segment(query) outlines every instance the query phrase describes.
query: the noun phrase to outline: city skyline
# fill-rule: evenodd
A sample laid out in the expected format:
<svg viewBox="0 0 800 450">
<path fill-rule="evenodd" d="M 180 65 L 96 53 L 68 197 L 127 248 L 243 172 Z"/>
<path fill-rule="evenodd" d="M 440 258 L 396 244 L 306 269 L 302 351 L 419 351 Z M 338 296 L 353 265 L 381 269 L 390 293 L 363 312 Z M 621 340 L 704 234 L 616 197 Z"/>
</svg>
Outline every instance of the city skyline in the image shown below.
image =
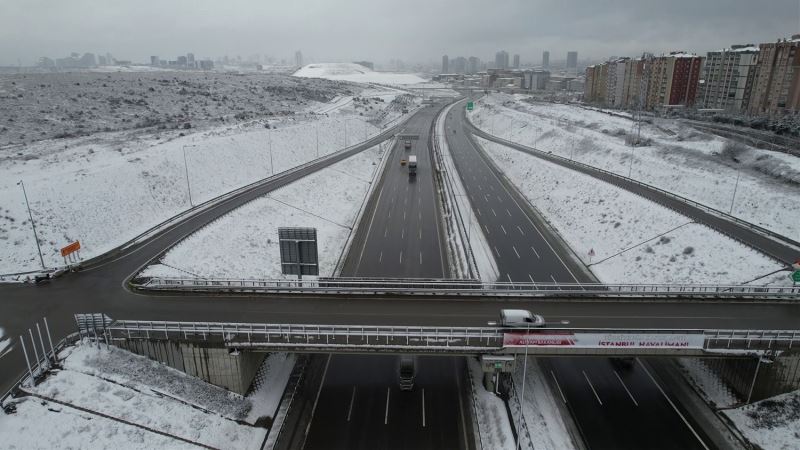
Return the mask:
<svg viewBox="0 0 800 450">
<path fill-rule="evenodd" d="M 270 55 L 293 62 L 295 50 L 302 49 L 306 61 L 344 61 L 367 59 L 385 64 L 391 59 L 437 65 L 442 54 L 473 55 L 488 61 L 499 48 L 520 56 L 522 64 L 539 61 L 543 50 L 550 51 L 554 62 L 571 50 L 577 50 L 582 60 L 597 60 L 612 56 L 631 56 L 647 51 L 656 54 L 677 50 L 701 53 L 722 49 L 730 42 L 770 42 L 797 32 L 800 5 L 790 0 L 774 0 L 766 7 L 739 0 L 698 2 L 679 1 L 664 5 L 641 5 L 637 2 L 607 0 L 578 5 L 563 5 L 554 1 L 512 1 L 503 8 L 487 8 L 485 4 L 470 0 L 456 8 L 448 1 L 430 5 L 420 0 L 410 0 L 408 7 L 392 12 L 391 5 L 359 0 L 333 4 L 318 2 L 315 15 L 307 16 L 299 8 L 238 0 L 239 7 L 222 7 L 213 2 L 146 5 L 125 3 L 112 6 L 92 0 L 51 4 L 9 0 L 0 19 L 0 65 L 32 64 L 40 56 L 67 55 L 72 52 L 110 52 L 130 61 L 146 62 L 152 54 L 181 54 L 185 48 L 196 48 L 196 54 L 214 58 L 224 55 Z M 417 23 L 419 32 L 413 36 L 390 32 L 403 23 Z M 417 18 L 415 4 L 424 5 L 429 14 Z M 86 21 L 86 11 L 92 12 L 92 20 Z"/>
</svg>

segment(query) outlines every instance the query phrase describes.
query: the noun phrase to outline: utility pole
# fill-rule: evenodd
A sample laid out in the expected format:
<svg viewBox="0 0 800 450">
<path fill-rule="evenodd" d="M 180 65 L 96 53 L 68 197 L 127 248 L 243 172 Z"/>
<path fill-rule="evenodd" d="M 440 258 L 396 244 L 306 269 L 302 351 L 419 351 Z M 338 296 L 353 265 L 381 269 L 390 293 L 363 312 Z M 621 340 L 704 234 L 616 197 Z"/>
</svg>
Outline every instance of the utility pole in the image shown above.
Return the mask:
<svg viewBox="0 0 800 450">
<path fill-rule="evenodd" d="M 316 157 L 319 158 L 319 142 L 318 123 L 317 121 L 315 129 L 316 139 Z"/>
<path fill-rule="evenodd" d="M 193 207 L 193 203 L 190 183 L 186 153 L 186 147 L 195 147 L 195 145 L 183 145 L 182 147 L 184 163 L 185 167 L 185 176 L 187 184 L 187 189 L 189 201 L 190 203 L 190 207 Z"/>
<path fill-rule="evenodd" d="M 272 141 L 271 134 L 272 136 L 272 131 L 271 128 L 268 134 L 268 146 L 270 159 L 270 163 L 271 175 L 274 175 L 274 166 L 272 148 Z"/>
<path fill-rule="evenodd" d="M 737 176 L 733 193 L 730 207 L 729 211 L 729 215 L 732 214 L 733 206 L 734 208 L 734 203 L 738 187 L 740 176 L 740 170 L 737 170 Z"/>
<path fill-rule="evenodd" d="M 522 415 L 523 417 L 522 410 L 523 410 L 526 382 L 526 377 L 528 354 L 528 343 L 527 338 L 530 332 L 530 323 L 526 323 L 526 330 L 525 351 L 524 356 L 523 367 L 522 388 L 521 397 L 519 401 L 520 405 L 520 410 L 519 414 L 517 430 L 518 430 L 517 437 L 517 444 L 516 449 L 520 450 L 521 446 L 521 437 L 519 431 L 521 429 Z M 513 382 L 513 376 L 512 379 Z"/>
<path fill-rule="evenodd" d="M 347 136 L 347 119 L 344 119 L 344 148 L 346 148 L 348 143 Z"/>
<path fill-rule="evenodd" d="M 44 263 L 42 254 L 35 225 L 35 221 L 33 219 L 24 183 L 21 179 L 18 183 L 22 188 L 24 197 L 26 204 L 27 209 L 31 223 L 33 232 L 42 269 L 47 269 Z"/>
</svg>

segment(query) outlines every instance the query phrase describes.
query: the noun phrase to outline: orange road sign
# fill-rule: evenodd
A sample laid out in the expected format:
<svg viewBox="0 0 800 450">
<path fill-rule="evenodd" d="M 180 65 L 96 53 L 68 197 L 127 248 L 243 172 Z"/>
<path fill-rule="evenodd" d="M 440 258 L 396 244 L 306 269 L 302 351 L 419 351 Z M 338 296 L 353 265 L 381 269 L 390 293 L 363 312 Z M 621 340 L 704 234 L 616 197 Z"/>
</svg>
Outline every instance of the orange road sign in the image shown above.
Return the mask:
<svg viewBox="0 0 800 450">
<path fill-rule="evenodd" d="M 65 257 L 70 254 L 76 251 L 80 250 L 81 246 L 79 241 L 75 241 L 64 247 L 60 250 L 61 252 L 62 257 Z"/>
</svg>

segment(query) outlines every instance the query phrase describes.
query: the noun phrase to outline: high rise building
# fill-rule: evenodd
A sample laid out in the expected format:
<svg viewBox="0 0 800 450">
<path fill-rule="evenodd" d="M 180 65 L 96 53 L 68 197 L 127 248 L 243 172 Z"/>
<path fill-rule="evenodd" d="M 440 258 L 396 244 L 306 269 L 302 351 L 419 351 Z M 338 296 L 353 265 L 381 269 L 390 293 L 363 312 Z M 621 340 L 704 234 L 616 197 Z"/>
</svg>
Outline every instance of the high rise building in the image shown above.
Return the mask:
<svg viewBox="0 0 800 450">
<path fill-rule="evenodd" d="M 519 69 L 520 67 L 520 55 L 518 54 L 514 54 L 513 57 L 513 68 L 515 69 Z"/>
<path fill-rule="evenodd" d="M 472 74 L 473 74 L 477 73 L 480 69 L 480 67 L 481 63 L 479 58 L 472 56 L 468 58 L 467 73 Z"/>
<path fill-rule="evenodd" d="M 442 68 L 441 73 L 445 74 L 450 73 L 449 70 L 449 59 L 448 55 L 443 55 L 442 58 Z"/>
<path fill-rule="evenodd" d="M 646 104 L 646 109 L 653 109 L 668 106 L 675 106 L 679 105 L 690 106 L 694 105 L 698 93 L 700 73 L 704 58 L 691 54 L 680 52 L 672 52 L 670 55 L 655 57 L 652 64 L 652 70 L 649 74 L 649 85 Z"/>
<path fill-rule="evenodd" d="M 548 51 L 544 51 L 542 55 L 542 64 L 541 64 L 543 69 L 548 69 L 549 67 L 549 62 L 550 52 Z"/>
<path fill-rule="evenodd" d="M 757 68 L 757 74 L 750 97 L 749 108 L 749 113 L 774 115 L 780 113 L 797 111 L 800 107 L 800 50 L 800 35 L 793 35 L 790 40 L 783 39 L 775 43 L 763 43 L 759 45 L 759 52 Z"/>
<path fill-rule="evenodd" d="M 751 44 L 747 45 L 733 45 L 730 49 L 708 52 L 703 69 L 704 88 L 701 97 L 698 102 L 705 108 L 723 109 L 733 112 L 747 111 L 753 84 L 755 80 L 759 49 Z"/>
<path fill-rule="evenodd" d="M 467 69 L 467 62 L 466 58 L 462 57 L 458 57 L 453 59 L 451 69 L 452 73 L 462 74 L 466 73 Z"/>
<path fill-rule="evenodd" d="M 160 64 L 160 60 L 158 56 L 151 56 L 150 59 L 151 66 L 159 66 Z"/>
<path fill-rule="evenodd" d="M 605 104 L 607 96 L 608 80 L 608 63 L 603 63 L 603 64 L 588 66 L 585 71 L 584 101 L 591 103 Z"/>
<path fill-rule="evenodd" d="M 195 55 L 192 53 L 187 53 L 187 65 L 192 68 L 196 67 L 195 66 Z"/>
<path fill-rule="evenodd" d="M 606 105 L 613 107 L 621 107 L 624 100 L 624 84 L 626 68 L 626 64 L 629 58 L 619 58 L 609 61 L 607 65 L 606 96 Z"/>
<path fill-rule="evenodd" d="M 578 55 L 577 51 L 569 51 L 567 54 L 566 68 L 568 72 L 577 72 L 577 61 Z"/>
<path fill-rule="evenodd" d="M 502 50 L 497 52 L 495 58 L 495 69 L 509 69 L 509 56 L 507 52 Z"/>
<path fill-rule="evenodd" d="M 644 100 L 647 94 L 649 83 L 649 72 L 653 58 L 651 54 L 643 54 L 642 57 L 634 59 L 627 59 L 626 64 L 625 73 L 623 82 L 622 107 L 634 110 L 639 110 L 644 108 Z"/>
<path fill-rule="evenodd" d="M 301 51 L 297 50 L 295 53 L 295 65 L 298 66 L 303 66 L 303 56 Z"/>
</svg>

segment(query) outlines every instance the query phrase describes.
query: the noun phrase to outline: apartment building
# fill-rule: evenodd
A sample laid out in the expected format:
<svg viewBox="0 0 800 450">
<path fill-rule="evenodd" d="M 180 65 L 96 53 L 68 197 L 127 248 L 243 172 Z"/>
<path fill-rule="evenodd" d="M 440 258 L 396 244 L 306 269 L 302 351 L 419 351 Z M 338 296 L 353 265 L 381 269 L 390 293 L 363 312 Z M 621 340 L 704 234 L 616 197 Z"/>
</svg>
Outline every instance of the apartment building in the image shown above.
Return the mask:
<svg viewBox="0 0 800 450">
<path fill-rule="evenodd" d="M 800 53 L 798 49 L 800 45 L 800 35 L 795 35 L 789 40 L 784 39 L 774 43 L 763 43 L 759 45 L 759 52 L 757 68 L 757 74 L 750 97 L 748 110 L 752 114 L 760 114 L 773 115 L 798 111 L 800 107 L 800 67 Z"/>
<path fill-rule="evenodd" d="M 745 45 L 733 45 L 730 49 L 708 52 L 703 70 L 703 76 L 704 84 L 701 97 L 697 102 L 705 108 L 723 109 L 729 112 L 745 112 L 748 108 L 753 84 L 756 78 L 759 48 L 751 44 Z"/>
</svg>

